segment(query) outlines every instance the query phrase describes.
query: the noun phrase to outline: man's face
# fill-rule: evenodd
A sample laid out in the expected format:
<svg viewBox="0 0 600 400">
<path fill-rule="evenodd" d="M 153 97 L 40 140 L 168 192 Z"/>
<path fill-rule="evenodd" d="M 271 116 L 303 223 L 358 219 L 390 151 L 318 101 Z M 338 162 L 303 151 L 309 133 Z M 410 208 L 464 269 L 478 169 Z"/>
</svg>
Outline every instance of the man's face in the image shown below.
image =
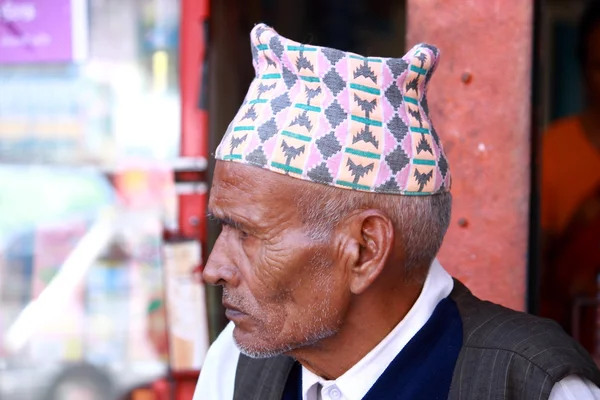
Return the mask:
<svg viewBox="0 0 600 400">
<path fill-rule="evenodd" d="M 300 190 L 310 190 L 311 184 L 254 167 L 228 162 L 217 161 L 209 205 L 209 213 L 223 224 L 223 229 L 212 251 L 204 271 L 204 278 L 207 283 L 223 285 L 223 300 L 228 318 L 235 323 L 234 338 L 243 353 L 256 357 L 268 357 L 312 344 L 337 332 L 342 321 L 342 313 L 348 304 L 349 292 L 344 289 L 344 276 L 336 270 L 332 257 L 333 252 L 326 243 L 318 243 L 309 238 L 297 212 L 295 198 Z"/>
</svg>

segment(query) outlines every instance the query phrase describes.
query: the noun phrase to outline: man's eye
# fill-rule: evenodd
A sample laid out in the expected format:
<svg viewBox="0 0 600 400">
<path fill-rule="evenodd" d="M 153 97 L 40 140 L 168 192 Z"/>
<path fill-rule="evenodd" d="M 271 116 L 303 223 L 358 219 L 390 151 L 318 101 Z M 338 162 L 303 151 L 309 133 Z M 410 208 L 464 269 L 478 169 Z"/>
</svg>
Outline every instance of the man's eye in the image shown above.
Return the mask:
<svg viewBox="0 0 600 400">
<path fill-rule="evenodd" d="M 239 230 L 239 238 L 242 240 L 248 239 L 249 235 L 248 233 L 241 230 Z"/>
</svg>

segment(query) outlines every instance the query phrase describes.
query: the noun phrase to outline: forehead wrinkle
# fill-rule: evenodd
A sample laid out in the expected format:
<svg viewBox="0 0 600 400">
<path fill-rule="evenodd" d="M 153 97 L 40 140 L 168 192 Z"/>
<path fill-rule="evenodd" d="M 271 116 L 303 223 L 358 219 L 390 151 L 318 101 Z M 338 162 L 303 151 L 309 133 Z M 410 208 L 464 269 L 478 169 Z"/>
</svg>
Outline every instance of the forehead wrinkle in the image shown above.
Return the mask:
<svg viewBox="0 0 600 400">
<path fill-rule="evenodd" d="M 211 193 L 211 200 L 210 200 L 207 214 L 209 218 L 212 218 L 224 225 L 230 226 L 236 229 L 240 229 L 250 233 L 259 233 L 261 225 L 259 219 L 253 217 L 256 213 L 252 212 L 253 204 L 247 204 L 241 208 L 236 206 L 236 202 L 235 198 L 222 197 L 218 194 L 214 196 Z"/>
<path fill-rule="evenodd" d="M 296 205 L 294 198 L 299 189 L 294 178 L 284 176 L 256 167 L 229 162 L 218 162 L 213 183 L 209 204 L 210 209 L 231 215 L 232 219 L 242 217 L 262 229 L 273 228 L 273 225 L 297 220 Z"/>
</svg>

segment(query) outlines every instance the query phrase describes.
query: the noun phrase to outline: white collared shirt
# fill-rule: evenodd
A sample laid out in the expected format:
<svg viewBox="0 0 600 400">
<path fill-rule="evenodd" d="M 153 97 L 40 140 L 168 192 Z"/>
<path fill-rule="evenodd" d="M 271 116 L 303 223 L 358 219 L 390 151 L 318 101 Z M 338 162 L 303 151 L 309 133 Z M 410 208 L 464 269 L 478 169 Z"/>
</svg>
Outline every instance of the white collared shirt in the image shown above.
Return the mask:
<svg viewBox="0 0 600 400">
<path fill-rule="evenodd" d="M 412 338 L 425 324 L 431 316 L 438 303 L 449 295 L 453 288 L 453 280 L 436 259 L 431 267 L 420 296 L 405 317 L 380 343 L 344 374 L 334 381 L 327 381 L 302 367 L 302 386 L 303 400 L 361 400 L 397 355 Z M 236 367 L 240 352 L 236 346 L 232 335 L 234 326 L 231 322 L 219 336 L 209 350 L 197 385 L 193 400 L 233 400 Z M 555 385 L 550 396 L 550 400 L 600 400 L 600 389 L 587 380 L 572 375 L 565 378 Z"/>
</svg>

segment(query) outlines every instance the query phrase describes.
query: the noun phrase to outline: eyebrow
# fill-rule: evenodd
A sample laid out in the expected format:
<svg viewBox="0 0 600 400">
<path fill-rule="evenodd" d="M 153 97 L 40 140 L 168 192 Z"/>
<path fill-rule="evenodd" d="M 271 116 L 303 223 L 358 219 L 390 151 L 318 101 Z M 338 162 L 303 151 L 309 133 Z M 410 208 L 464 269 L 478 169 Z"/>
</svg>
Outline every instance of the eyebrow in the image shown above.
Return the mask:
<svg viewBox="0 0 600 400">
<path fill-rule="evenodd" d="M 225 226 L 228 226 L 234 229 L 244 231 L 249 231 L 249 228 L 241 222 L 237 221 L 232 218 L 228 216 L 224 216 L 220 217 L 215 215 L 212 211 L 208 211 L 206 215 L 208 219 L 209 219 L 218 223 Z"/>
</svg>

